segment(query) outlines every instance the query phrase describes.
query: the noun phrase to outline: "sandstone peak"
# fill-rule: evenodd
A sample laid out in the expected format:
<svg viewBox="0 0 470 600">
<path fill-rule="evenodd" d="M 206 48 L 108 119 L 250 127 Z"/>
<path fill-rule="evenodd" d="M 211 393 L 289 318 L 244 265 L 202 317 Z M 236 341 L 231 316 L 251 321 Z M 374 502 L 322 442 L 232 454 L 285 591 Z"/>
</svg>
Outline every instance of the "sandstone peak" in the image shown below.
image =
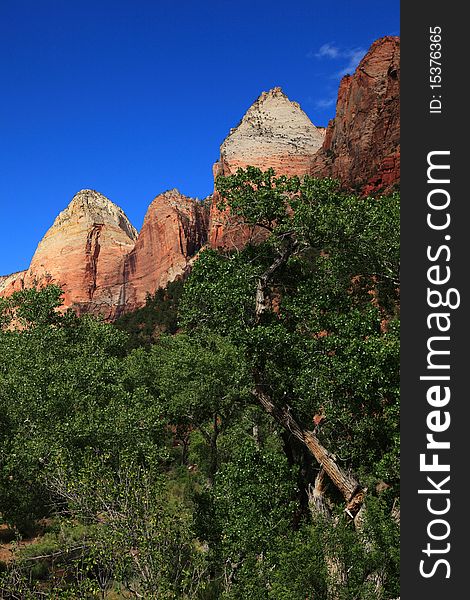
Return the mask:
<svg viewBox="0 0 470 600">
<path fill-rule="evenodd" d="M 147 211 L 146 217 L 152 214 L 159 209 L 158 207 L 163 204 L 169 205 L 178 211 L 186 212 L 189 210 L 193 210 L 194 205 L 203 204 L 198 200 L 183 194 L 176 188 L 162 192 L 153 199 Z"/>
<path fill-rule="evenodd" d="M 180 192 L 177 188 L 173 188 L 160 193 L 152 201 L 151 206 L 155 203 L 162 201 L 181 200 L 186 201 L 184 200 L 194 201 L 194 199 L 186 196 Z"/>
<path fill-rule="evenodd" d="M 324 135 L 321 129 L 316 128 L 297 102 L 291 101 L 280 87 L 275 87 L 267 92 L 263 92 L 247 111 L 237 127 L 231 130 L 228 136 L 221 146 L 221 160 L 228 164 L 235 162 L 237 166 L 250 165 L 269 168 L 270 164 L 266 165 L 270 157 L 283 157 L 291 155 L 311 156 L 319 149 L 323 142 Z"/>
<path fill-rule="evenodd" d="M 95 190 L 83 189 L 75 195 L 66 209 L 60 213 L 39 244 L 27 271 L 18 275 L 14 280 L 0 282 L 0 292 L 7 294 L 17 289 L 52 283 L 60 285 L 64 293 L 64 308 L 74 307 L 78 313 L 91 312 L 102 315 L 106 318 L 112 318 L 118 305 L 123 283 L 124 267 L 124 258 L 134 247 L 137 233 L 122 210 L 110 200 Z"/>
<path fill-rule="evenodd" d="M 178 188 L 174 188 L 166 190 L 165 191 L 161 193 L 156 197 L 164 196 L 164 197 L 183 196 L 179 190 Z"/>
<path fill-rule="evenodd" d="M 250 108 L 249 110 L 255 107 L 263 104 L 277 101 L 278 103 L 283 102 L 287 103 L 300 110 L 304 114 L 298 102 L 290 100 L 281 87 L 278 86 L 271 89 L 267 92 L 263 91 L 258 98 Z"/>
<path fill-rule="evenodd" d="M 148 293 L 152 294 L 159 288 L 165 286 L 171 281 L 185 274 L 193 257 L 207 241 L 208 217 L 206 206 L 202 202 L 184 195 L 175 188 L 159 194 L 151 203 L 145 216 L 142 228 L 138 236 L 135 246 L 125 259 L 123 292 L 121 297 L 119 310 L 132 310 L 144 304 Z"/>
<path fill-rule="evenodd" d="M 50 282 L 58 283 L 64 290 L 65 307 L 73 307 L 78 313 L 91 312 L 112 319 L 122 312 L 142 306 L 148 293 L 187 273 L 200 249 L 207 243 L 214 248 L 239 249 L 248 243 L 257 243 L 265 239 L 266 230 L 245 226 L 217 207 L 220 196 L 217 191 L 203 201 L 187 197 L 175 188 L 159 194 L 150 205 L 138 236 L 122 210 L 98 191 L 81 189 L 57 218 L 39 245 L 28 270 L 0 278 L 0 296 L 7 296 L 20 289 Z M 367 193 L 392 189 L 399 182 L 400 140 L 399 89 L 400 85 L 399 38 L 388 36 L 374 42 L 354 73 L 343 78 L 340 85 L 335 117 L 326 128 L 315 127 L 298 103 L 290 100 L 279 86 L 263 92 L 248 109 L 237 127 L 232 129 L 220 149 L 220 158 L 214 166 L 214 176 L 232 174 L 240 167 L 254 166 L 264 170 L 273 168 L 277 175 L 300 176 L 307 174 L 340 179 L 344 186 Z"/>
<path fill-rule="evenodd" d="M 57 228 L 63 228 L 67 223 L 71 224 L 83 220 L 97 225 L 99 224 L 115 226 L 119 227 L 132 240 L 137 239 L 137 232 L 128 219 L 123 210 L 102 194 L 95 190 L 87 189 L 82 189 L 74 196 L 66 209 L 61 212 L 55 220 L 53 225 L 46 235 L 50 235 Z"/>
<path fill-rule="evenodd" d="M 396 80 L 399 74 L 400 44 L 400 36 L 383 36 L 373 42 L 369 49 L 360 62 L 355 72 L 362 71 L 370 77 L 384 79 L 384 64 L 389 63 L 386 75 Z"/>
<path fill-rule="evenodd" d="M 238 126 L 232 129 L 220 149 L 220 160 L 213 166 L 214 177 L 233 174 L 240 168 L 255 166 L 264 171 L 272 167 L 277 175 L 302 176 L 310 172 L 313 164 L 315 155 L 322 146 L 325 135 L 325 128 L 316 128 L 297 102 L 292 102 L 280 87 L 275 87 L 267 92 L 263 92 L 247 111 Z M 242 247 L 249 241 L 258 242 L 265 235 L 263 231 L 238 225 L 231 220 L 229 214 L 220 211 L 217 207 L 219 197 L 216 191 L 213 196 L 210 218 L 209 242 L 213 247 L 236 248 Z"/>
</svg>

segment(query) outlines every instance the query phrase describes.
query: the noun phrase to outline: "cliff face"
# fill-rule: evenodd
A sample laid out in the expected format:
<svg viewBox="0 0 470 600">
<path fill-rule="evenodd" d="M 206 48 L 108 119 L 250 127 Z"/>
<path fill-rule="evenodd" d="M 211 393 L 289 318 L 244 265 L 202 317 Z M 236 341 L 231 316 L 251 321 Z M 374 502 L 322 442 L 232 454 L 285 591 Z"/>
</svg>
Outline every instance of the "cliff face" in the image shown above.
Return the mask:
<svg viewBox="0 0 470 600">
<path fill-rule="evenodd" d="M 122 210 L 98 192 L 83 189 L 73 199 L 67 208 L 61 212 L 38 246 L 28 270 L 0 278 L 0 295 L 7 296 L 24 288 L 55 283 L 60 285 L 64 291 L 64 308 L 73 307 L 78 314 L 91 313 L 111 320 L 124 311 L 136 309 L 144 304 L 147 296 L 185 273 L 191 260 L 206 241 L 208 224 L 208 211 L 202 202 L 183 196 L 176 190 L 163 193 L 154 199 L 147 212 L 142 229 L 138 236 Z"/>
<path fill-rule="evenodd" d="M 253 166 L 266 170 L 271 167 L 279 174 L 294 175 L 307 172 L 311 166 L 313 157 L 322 144 L 324 137 L 324 128 L 316 128 L 297 102 L 292 102 L 279 87 L 267 92 L 263 92 L 248 110 L 237 127 L 232 129 L 220 148 L 220 161 L 224 176 L 233 173 L 240 167 Z"/>
<path fill-rule="evenodd" d="M 147 295 L 186 273 L 199 249 L 207 243 L 214 248 L 240 249 L 250 241 L 259 243 L 266 235 L 263 230 L 242 226 L 217 209 L 218 193 L 214 192 L 209 211 L 204 204 L 172 190 L 156 196 L 148 210 L 139 237 L 122 210 L 98 192 L 82 189 L 58 217 L 39 245 L 28 270 L 0 278 L 0 296 L 6 296 L 24 288 L 54 282 L 64 287 L 65 307 L 74 307 L 79 314 L 88 312 L 112 319 L 123 312 L 143 306 Z M 375 41 L 353 75 L 344 77 L 340 84 L 335 117 L 326 128 L 315 127 L 297 103 L 290 101 L 279 87 L 263 93 L 248 110 L 237 127 L 232 129 L 220 148 L 220 158 L 213 167 L 214 176 L 234 174 L 239 167 L 255 166 L 265 170 L 272 167 L 278 175 L 311 175 L 341 179 L 344 186 L 365 193 L 388 191 L 399 182 L 400 138 L 399 88 L 400 84 L 399 37 L 386 37 Z"/>
<path fill-rule="evenodd" d="M 6 294 L 21 288 L 54 283 L 61 285 L 64 291 L 64 308 L 72 307 L 80 314 L 91 312 L 109 318 L 113 316 L 120 297 L 124 271 L 124 258 L 133 247 L 137 234 L 122 210 L 98 192 L 90 190 L 83 190 L 76 194 L 66 209 L 61 212 L 38 246 L 28 270 L 19 274 L 4 292 Z"/>
<path fill-rule="evenodd" d="M 124 284 L 120 301 L 120 311 L 132 310 L 144 304 L 148 293 L 153 294 L 159 287 L 163 287 L 186 272 L 191 259 L 207 240 L 207 212 L 204 204 L 181 194 L 175 189 L 159 195 L 150 204 L 134 248 L 125 259 L 124 276 Z"/>
<path fill-rule="evenodd" d="M 384 37 L 374 42 L 352 76 L 348 75 L 343 78 L 339 88 L 335 118 L 329 123 L 323 145 L 315 157 L 310 173 L 316 176 L 323 177 L 329 176 L 340 180 L 346 187 L 368 193 L 390 190 L 400 179 L 400 37 Z"/>
<path fill-rule="evenodd" d="M 21 271 L 8 275 L 4 276 L 0 276 L 0 296 L 9 296 L 13 293 L 17 291 L 21 291 L 23 288 L 23 282 L 26 271 Z"/>
<path fill-rule="evenodd" d="M 220 175 L 229 175 L 235 173 L 238 168 L 245 168 L 250 165 L 265 170 L 273 168 L 277 175 L 303 175 L 309 172 L 313 166 L 314 156 L 323 143 L 325 132 L 324 128 L 316 128 L 297 103 L 291 101 L 278 87 L 267 92 L 263 92 L 246 113 L 237 127 L 232 129 L 220 148 L 220 159 L 214 166 L 214 178 Z M 211 208 L 209 240 L 212 247 L 239 248 L 250 240 L 257 240 L 262 234 L 258 231 L 238 226 L 217 209 L 218 195 L 216 191 Z"/>
</svg>

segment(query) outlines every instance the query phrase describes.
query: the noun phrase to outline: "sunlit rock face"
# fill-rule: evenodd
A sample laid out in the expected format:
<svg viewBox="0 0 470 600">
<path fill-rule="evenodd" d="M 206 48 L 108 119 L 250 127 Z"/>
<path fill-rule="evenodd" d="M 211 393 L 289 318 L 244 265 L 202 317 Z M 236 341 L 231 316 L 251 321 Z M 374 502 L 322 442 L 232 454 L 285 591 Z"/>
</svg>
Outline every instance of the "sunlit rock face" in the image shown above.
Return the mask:
<svg viewBox="0 0 470 600">
<path fill-rule="evenodd" d="M 145 304 L 147 295 L 186 274 L 200 249 L 205 245 L 226 250 L 241 249 L 249 242 L 258 243 L 267 235 L 262 229 L 243 226 L 216 206 L 221 199 L 217 191 L 205 203 L 185 196 L 175 189 L 158 195 L 149 206 L 139 235 L 120 208 L 100 193 L 86 189 L 76 194 L 66 209 L 61 212 L 40 243 L 27 270 L 0 277 L 0 296 L 7 296 L 26 287 L 57 283 L 64 289 L 64 308 L 73 307 L 78 314 L 93 313 L 109 320 Z M 232 129 L 220 148 L 220 157 L 213 167 L 214 178 L 233 174 L 241 167 L 254 166 L 264 170 L 274 168 L 276 175 L 332 177 L 340 180 L 343 186 L 363 194 L 391 191 L 400 181 L 400 41 L 398 37 L 385 37 L 374 42 L 354 73 L 343 78 L 339 88 L 335 117 L 325 129 L 314 125 L 297 103 L 292 101 L 278 88 L 262 93 L 248 110 L 237 127 Z"/>
<path fill-rule="evenodd" d="M 341 181 L 343 186 L 365 194 L 391 190 L 400 180 L 400 37 L 387 36 L 374 42 L 358 66 L 354 74 L 345 76 L 341 82 L 338 94 L 335 118 L 329 123 L 324 142 L 314 161 L 310 173 L 316 176 L 332 177 Z"/>
<path fill-rule="evenodd" d="M 21 291 L 24 286 L 24 277 L 27 271 L 20 271 L 9 275 L 0 276 L 0 297 L 7 297 L 17 291 Z"/>
<path fill-rule="evenodd" d="M 157 289 L 182 276 L 186 273 L 191 260 L 206 241 L 207 237 L 207 210 L 202 202 L 183 195 L 175 189 L 159 195 L 150 204 L 134 248 L 126 258 L 125 262 L 123 295 L 120 302 L 121 310 L 132 310 L 145 304 L 147 294 L 153 294 Z"/>
<path fill-rule="evenodd" d="M 263 92 L 246 113 L 237 127 L 232 129 L 220 148 L 220 159 L 214 166 L 214 177 L 233 174 L 240 168 L 245 168 L 250 165 L 257 167 L 264 171 L 272 167 L 278 175 L 304 175 L 312 169 L 315 154 L 324 142 L 325 130 L 314 125 L 297 102 L 291 101 L 278 86 L 268 92 Z M 262 237 L 262 231 L 238 225 L 224 213 L 218 210 L 216 206 L 220 199 L 216 191 L 211 208 L 209 239 L 211 247 L 240 248 L 249 241 L 256 241 Z"/>
<path fill-rule="evenodd" d="M 122 210 L 103 195 L 91 190 L 82 190 L 72 200 L 68 207 L 61 212 L 38 246 L 28 270 L 0 278 L 0 295 L 7 296 L 24 288 L 42 286 L 53 282 L 63 288 L 64 308 L 73 308 L 79 315 L 87 313 L 103 316 L 107 320 L 112 320 L 123 312 L 143 306 L 148 295 L 186 273 L 192 259 L 207 240 L 208 210 L 203 202 L 184 196 L 176 190 L 168 191 L 156 197 L 149 207 L 141 230 L 138 235 Z"/>
<path fill-rule="evenodd" d="M 107 198 L 94 190 L 81 190 L 74 197 L 66 209 L 60 213 L 39 244 L 28 269 L 18 275 L 13 283 L 17 289 L 55 283 L 61 286 L 64 292 L 64 308 L 73 307 L 79 315 L 88 312 L 101 315 L 108 319 L 112 317 L 119 302 L 124 274 L 124 258 L 134 246 L 137 233 L 122 210 Z M 9 290 L 4 290 L 5 296 Z"/>
</svg>

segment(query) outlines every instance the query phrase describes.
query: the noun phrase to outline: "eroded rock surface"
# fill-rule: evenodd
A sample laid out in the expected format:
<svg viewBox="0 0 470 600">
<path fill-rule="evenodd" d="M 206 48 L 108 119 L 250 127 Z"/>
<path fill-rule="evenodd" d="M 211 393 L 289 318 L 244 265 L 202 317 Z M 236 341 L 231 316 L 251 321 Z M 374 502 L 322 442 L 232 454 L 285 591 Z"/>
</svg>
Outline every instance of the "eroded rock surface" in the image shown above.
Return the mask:
<svg viewBox="0 0 470 600">
<path fill-rule="evenodd" d="M 272 167 L 278 175 L 304 175 L 310 172 L 314 163 L 314 156 L 323 143 L 325 132 L 324 128 L 317 128 L 297 103 L 290 100 L 278 86 L 267 92 L 263 92 L 246 113 L 237 127 L 232 129 L 220 148 L 220 159 L 214 166 L 214 177 L 233 174 L 240 168 L 255 166 L 264 171 Z M 262 233 L 251 228 L 241 227 L 217 209 L 218 195 L 216 191 L 211 209 L 209 241 L 212 247 L 238 248 L 250 241 L 262 237 Z"/>
<path fill-rule="evenodd" d="M 80 314 L 87 312 L 103 315 L 106 319 L 112 318 L 120 298 L 124 272 L 124 258 L 134 246 L 137 233 L 122 210 L 107 198 L 96 191 L 86 189 L 77 193 L 65 210 L 60 213 L 39 244 L 28 269 L 17 276 L 13 283 L 16 288 L 42 286 L 48 283 L 55 283 L 63 287 L 64 293 L 64 308 L 72 307 Z"/>
<path fill-rule="evenodd" d="M 191 259 L 207 240 L 207 210 L 202 202 L 182 195 L 176 188 L 159 195 L 150 204 L 134 248 L 126 258 L 123 293 L 120 303 L 122 310 L 132 310 L 143 305 L 148 294 L 152 294 L 160 287 L 165 287 L 168 283 L 183 275 L 186 271 Z"/>
<path fill-rule="evenodd" d="M 353 75 L 347 75 L 341 80 L 337 101 L 335 118 L 329 123 L 323 145 L 315 157 L 310 173 L 322 177 L 332 177 L 340 180 L 345 187 L 364 193 L 388 192 L 400 181 L 400 37 L 387 36 L 374 42 Z"/>
<path fill-rule="evenodd" d="M 147 295 L 186 273 L 198 252 L 206 243 L 215 248 L 240 249 L 250 241 L 259 242 L 266 235 L 262 230 L 241 225 L 216 207 L 220 197 L 216 191 L 210 201 L 201 202 L 183 195 L 175 189 L 158 195 L 150 205 L 139 236 L 121 209 L 100 193 L 82 189 L 59 215 L 40 243 L 27 270 L 0 278 L 0 296 L 6 296 L 24 288 L 53 282 L 63 286 L 65 307 L 73 307 L 80 314 L 88 312 L 112 319 L 123 312 L 143 306 Z M 399 37 L 384 37 L 374 43 L 353 74 L 343 78 L 340 85 L 335 117 L 326 129 L 314 126 L 297 102 L 293 102 L 278 88 L 262 93 L 221 145 L 220 156 L 213 169 L 213 176 L 234 174 L 239 167 L 255 166 L 265 170 L 273 168 L 277 175 L 313 175 L 340 179 L 344 186 L 365 194 L 391 190 L 400 180 L 400 123 L 399 100 L 400 74 Z"/>
</svg>

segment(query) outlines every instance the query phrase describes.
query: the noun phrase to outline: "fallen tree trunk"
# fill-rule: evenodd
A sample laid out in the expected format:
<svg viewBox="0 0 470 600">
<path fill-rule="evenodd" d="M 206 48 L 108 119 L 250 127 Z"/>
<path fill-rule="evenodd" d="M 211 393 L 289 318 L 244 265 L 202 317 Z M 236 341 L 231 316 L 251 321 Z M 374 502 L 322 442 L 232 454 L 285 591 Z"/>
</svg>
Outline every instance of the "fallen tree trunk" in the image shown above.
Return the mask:
<svg viewBox="0 0 470 600">
<path fill-rule="evenodd" d="M 288 406 L 277 406 L 265 390 L 258 373 L 254 373 L 255 386 L 252 392 L 255 397 L 267 412 L 273 416 L 277 422 L 285 428 L 308 449 L 343 496 L 347 504 L 345 511 L 353 519 L 361 507 L 365 496 L 365 490 L 356 479 L 338 465 L 334 456 L 327 451 L 313 432 L 303 428 L 292 415 Z"/>
<path fill-rule="evenodd" d="M 342 469 L 336 462 L 335 457 L 328 452 L 320 442 L 315 433 L 302 427 L 292 415 L 288 406 L 284 405 L 276 405 L 265 389 L 260 373 L 255 370 L 253 374 L 255 386 L 252 392 L 255 397 L 267 412 L 272 415 L 275 419 L 308 449 L 343 496 L 347 504 L 345 510 L 351 519 L 358 513 L 363 503 L 365 491 L 356 479 Z M 274 261 L 263 274 L 259 277 L 255 297 L 255 323 L 259 324 L 268 307 L 268 287 L 275 272 L 287 263 L 290 257 L 295 254 L 299 247 L 291 232 L 286 232 L 283 247 Z"/>
<path fill-rule="evenodd" d="M 326 474 L 324 469 L 322 466 L 316 477 L 314 485 L 309 484 L 307 492 L 308 496 L 308 504 L 313 518 L 315 519 L 320 515 L 329 518 L 331 514 L 330 510 L 325 500 L 325 478 Z"/>
</svg>

